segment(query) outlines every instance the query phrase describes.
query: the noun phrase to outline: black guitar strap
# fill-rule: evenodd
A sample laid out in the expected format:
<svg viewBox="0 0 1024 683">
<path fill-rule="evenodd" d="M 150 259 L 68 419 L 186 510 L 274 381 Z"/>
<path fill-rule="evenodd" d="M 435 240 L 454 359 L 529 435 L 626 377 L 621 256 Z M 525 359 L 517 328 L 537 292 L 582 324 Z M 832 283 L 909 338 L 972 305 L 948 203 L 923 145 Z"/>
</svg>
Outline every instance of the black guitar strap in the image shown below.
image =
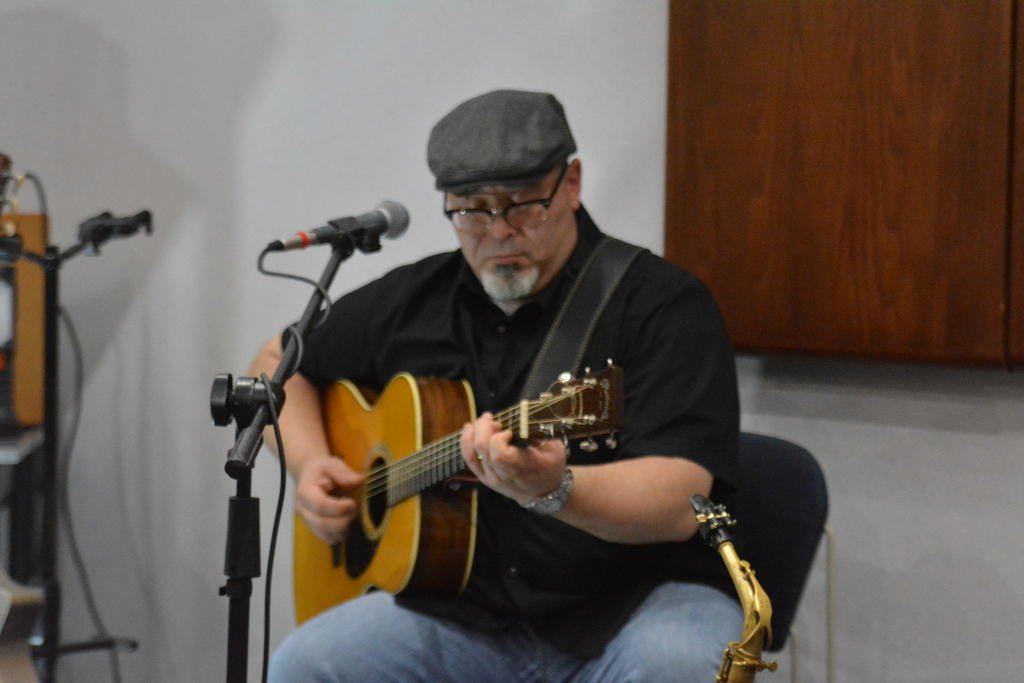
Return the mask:
<svg viewBox="0 0 1024 683">
<path fill-rule="evenodd" d="M 562 372 L 578 373 L 580 364 L 597 322 L 623 276 L 635 259 L 645 249 L 605 235 L 586 262 L 549 331 L 533 364 L 523 388 L 522 397 L 532 399 L 548 388 Z"/>
</svg>

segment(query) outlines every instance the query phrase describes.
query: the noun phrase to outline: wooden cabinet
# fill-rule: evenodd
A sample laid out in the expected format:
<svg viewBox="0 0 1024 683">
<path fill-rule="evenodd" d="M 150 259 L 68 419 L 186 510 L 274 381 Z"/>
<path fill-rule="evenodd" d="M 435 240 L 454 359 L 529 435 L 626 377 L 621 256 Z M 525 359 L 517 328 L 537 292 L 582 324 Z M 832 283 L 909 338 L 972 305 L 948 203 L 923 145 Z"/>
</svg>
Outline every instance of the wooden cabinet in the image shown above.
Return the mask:
<svg viewBox="0 0 1024 683">
<path fill-rule="evenodd" d="M 1014 2 L 859 1 L 713 2 L 681 0 L 670 5 L 670 33 L 665 255 L 705 280 L 720 302 L 736 349 L 849 355 L 973 363 L 1024 363 L 1024 129 L 1021 56 L 1021 20 Z"/>
<path fill-rule="evenodd" d="M 1008 299 L 1008 353 L 1011 363 L 1017 366 L 1024 365 L 1024 16 L 1019 2 L 1015 3 L 1016 31 L 1014 82 L 1014 103 L 1012 136 L 1014 141 L 1011 187 L 1010 224 L 1009 292 Z"/>
</svg>

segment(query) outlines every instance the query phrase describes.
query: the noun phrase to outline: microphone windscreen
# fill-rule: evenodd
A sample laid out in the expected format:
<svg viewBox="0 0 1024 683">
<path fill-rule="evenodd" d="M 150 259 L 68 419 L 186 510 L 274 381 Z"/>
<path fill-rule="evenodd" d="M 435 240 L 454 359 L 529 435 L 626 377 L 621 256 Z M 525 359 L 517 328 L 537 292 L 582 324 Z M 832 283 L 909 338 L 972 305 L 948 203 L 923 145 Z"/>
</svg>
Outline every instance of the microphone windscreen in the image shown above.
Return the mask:
<svg viewBox="0 0 1024 683">
<path fill-rule="evenodd" d="M 409 225 L 410 219 L 407 209 L 401 204 L 395 201 L 389 200 L 385 200 L 376 208 L 386 216 L 387 229 L 383 235 L 391 240 L 399 237 L 405 232 Z"/>
</svg>

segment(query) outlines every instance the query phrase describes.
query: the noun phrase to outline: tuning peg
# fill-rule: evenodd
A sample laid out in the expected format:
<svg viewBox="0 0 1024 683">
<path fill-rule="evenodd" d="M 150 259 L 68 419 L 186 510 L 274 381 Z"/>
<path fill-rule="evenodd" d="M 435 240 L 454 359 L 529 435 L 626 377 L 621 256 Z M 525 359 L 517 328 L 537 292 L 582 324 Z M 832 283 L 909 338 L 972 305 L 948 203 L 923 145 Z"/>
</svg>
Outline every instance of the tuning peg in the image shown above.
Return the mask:
<svg viewBox="0 0 1024 683">
<path fill-rule="evenodd" d="M 557 381 L 563 384 L 568 384 L 573 380 L 573 376 L 571 372 L 565 371 L 560 374 Z"/>
<path fill-rule="evenodd" d="M 588 438 L 583 440 L 579 444 L 579 448 L 583 451 L 587 453 L 592 453 L 598 450 L 598 445 L 592 438 Z"/>
<path fill-rule="evenodd" d="M 615 449 L 617 446 L 617 440 L 613 432 L 606 437 L 605 441 L 605 445 L 610 449 Z"/>
</svg>

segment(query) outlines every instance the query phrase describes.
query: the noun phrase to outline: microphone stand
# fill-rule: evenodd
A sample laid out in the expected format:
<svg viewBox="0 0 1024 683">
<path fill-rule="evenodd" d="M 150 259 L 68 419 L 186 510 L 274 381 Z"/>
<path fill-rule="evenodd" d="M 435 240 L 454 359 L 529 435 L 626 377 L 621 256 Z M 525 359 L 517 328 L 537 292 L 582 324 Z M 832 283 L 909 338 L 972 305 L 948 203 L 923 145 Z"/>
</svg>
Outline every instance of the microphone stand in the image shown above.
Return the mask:
<svg viewBox="0 0 1024 683">
<path fill-rule="evenodd" d="M 229 499 L 228 520 L 224 567 L 226 582 L 218 592 L 229 599 L 227 683 L 244 683 L 247 679 L 250 605 L 253 579 L 260 576 L 260 560 L 259 499 L 251 496 L 251 470 L 263 441 L 262 432 L 270 423 L 269 400 L 274 400 L 276 409 L 280 409 L 285 399 L 283 384 L 296 371 L 300 346 L 298 338 L 305 338 L 324 301 L 322 293 L 329 288 L 341 263 L 349 258 L 357 248 L 366 253 L 380 250 L 379 236 L 360 228 L 355 219 L 342 219 L 354 222 L 351 230 L 339 231 L 332 243 L 331 256 L 299 321 L 292 327 L 269 387 L 256 378 L 244 377 L 233 380 L 230 374 L 216 375 L 211 392 L 211 412 L 215 425 L 226 426 L 234 419 L 237 425 L 236 442 L 229 451 L 224 470 L 236 483 L 236 494 Z"/>
<path fill-rule="evenodd" d="M 43 493 L 41 535 L 38 562 L 44 597 L 41 631 L 42 642 L 32 647 L 32 658 L 42 660 L 43 680 L 51 683 L 56 680 L 56 662 L 59 655 L 96 649 L 115 649 L 130 653 L 138 648 L 138 640 L 116 637 L 106 637 L 81 643 L 60 644 L 60 619 L 62 593 L 56 570 L 59 436 L 58 429 L 58 351 L 59 269 L 64 263 L 84 250 L 98 255 L 98 246 L 114 235 L 106 234 L 89 240 L 82 237 L 80 242 L 63 251 L 52 245 L 47 246 L 44 254 L 23 251 L 16 255 L 38 265 L 44 273 L 44 413 L 43 444 L 41 452 L 42 468 L 38 475 Z M 31 580 L 31 562 L 19 561 L 12 572 L 16 579 Z M 145 214 L 147 232 L 151 232 L 148 210 Z M 12 537 L 12 546 L 24 545 L 20 539 Z M 34 467 L 29 463 L 17 467 Z M 132 233 L 125 231 L 124 236 Z"/>
</svg>

